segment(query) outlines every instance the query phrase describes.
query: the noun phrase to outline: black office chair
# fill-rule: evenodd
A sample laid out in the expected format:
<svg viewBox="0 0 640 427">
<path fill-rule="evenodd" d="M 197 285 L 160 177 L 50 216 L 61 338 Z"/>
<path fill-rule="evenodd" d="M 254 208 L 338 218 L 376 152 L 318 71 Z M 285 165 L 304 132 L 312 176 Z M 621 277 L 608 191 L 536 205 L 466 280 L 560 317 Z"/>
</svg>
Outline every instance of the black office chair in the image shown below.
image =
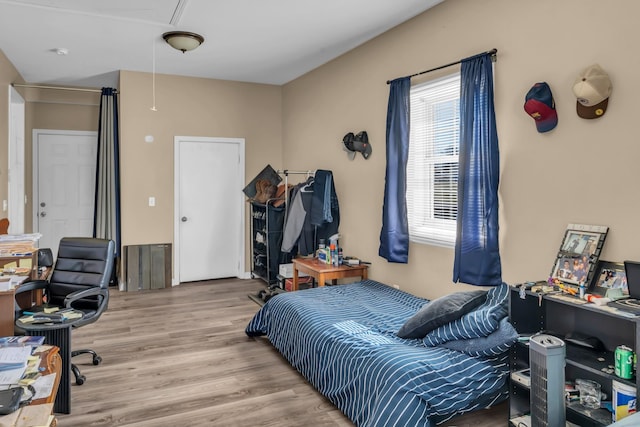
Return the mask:
<svg viewBox="0 0 640 427">
<path fill-rule="evenodd" d="M 29 311 L 43 311 L 45 307 L 56 306 L 62 308 L 72 308 L 83 312 L 83 317 L 72 322 L 72 327 L 77 328 L 95 322 L 107 308 L 109 297 L 109 283 L 114 265 L 115 242 L 111 240 L 94 238 L 71 238 L 67 237 L 60 241 L 56 262 L 48 280 L 38 280 L 25 283 L 16 289 L 16 295 L 29 291 L 43 289 L 46 303 L 43 307 L 30 307 Z M 70 352 L 72 357 L 82 354 L 92 354 L 94 366 L 100 364 L 102 359 L 92 349 L 83 349 Z M 85 382 L 86 378 L 75 365 L 70 364 L 76 380 L 76 384 L 81 385 Z M 22 314 L 22 309 L 16 313 L 19 318 Z"/>
</svg>

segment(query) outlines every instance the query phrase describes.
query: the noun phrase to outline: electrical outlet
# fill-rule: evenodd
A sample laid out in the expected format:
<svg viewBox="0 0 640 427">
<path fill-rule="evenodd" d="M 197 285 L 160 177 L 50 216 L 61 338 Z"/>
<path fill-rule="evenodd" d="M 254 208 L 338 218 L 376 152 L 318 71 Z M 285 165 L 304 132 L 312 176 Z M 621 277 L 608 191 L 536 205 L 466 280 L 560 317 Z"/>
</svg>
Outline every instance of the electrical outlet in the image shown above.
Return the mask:
<svg viewBox="0 0 640 427">
<path fill-rule="evenodd" d="M 156 201 L 155 197 L 151 196 L 148 200 L 148 204 L 150 207 L 154 207 L 156 205 Z"/>
</svg>

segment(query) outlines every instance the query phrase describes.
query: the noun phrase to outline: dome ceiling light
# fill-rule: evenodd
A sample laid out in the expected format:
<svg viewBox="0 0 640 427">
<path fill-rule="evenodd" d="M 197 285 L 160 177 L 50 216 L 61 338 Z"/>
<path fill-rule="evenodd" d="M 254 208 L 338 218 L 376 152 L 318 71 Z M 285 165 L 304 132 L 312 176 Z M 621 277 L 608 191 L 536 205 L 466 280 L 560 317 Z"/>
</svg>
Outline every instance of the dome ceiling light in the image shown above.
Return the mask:
<svg viewBox="0 0 640 427">
<path fill-rule="evenodd" d="M 167 32 L 162 35 L 163 39 L 172 47 L 183 52 L 190 51 L 198 47 L 204 42 L 204 38 L 200 35 L 195 33 L 183 31 L 173 31 L 171 32 Z"/>
</svg>

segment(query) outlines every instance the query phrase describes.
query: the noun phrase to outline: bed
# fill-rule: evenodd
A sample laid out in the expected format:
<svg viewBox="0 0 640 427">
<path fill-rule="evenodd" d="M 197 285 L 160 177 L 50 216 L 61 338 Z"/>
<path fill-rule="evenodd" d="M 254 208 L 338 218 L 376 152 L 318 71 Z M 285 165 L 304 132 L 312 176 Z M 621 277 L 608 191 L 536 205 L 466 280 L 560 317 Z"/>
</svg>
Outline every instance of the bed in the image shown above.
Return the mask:
<svg viewBox="0 0 640 427">
<path fill-rule="evenodd" d="M 317 390 L 325 396 L 358 426 L 434 426 L 461 414 L 494 405 L 507 398 L 508 349 L 517 339 L 516 331 L 506 330 L 508 286 L 504 284 L 485 292 L 482 301 L 433 328 L 423 338 L 401 338 L 397 335 L 401 327 L 435 301 L 430 302 L 375 281 L 367 280 L 352 284 L 318 288 L 280 294 L 270 299 L 256 314 L 247 326 L 245 332 L 252 337 L 265 335 L 274 346 Z"/>
</svg>

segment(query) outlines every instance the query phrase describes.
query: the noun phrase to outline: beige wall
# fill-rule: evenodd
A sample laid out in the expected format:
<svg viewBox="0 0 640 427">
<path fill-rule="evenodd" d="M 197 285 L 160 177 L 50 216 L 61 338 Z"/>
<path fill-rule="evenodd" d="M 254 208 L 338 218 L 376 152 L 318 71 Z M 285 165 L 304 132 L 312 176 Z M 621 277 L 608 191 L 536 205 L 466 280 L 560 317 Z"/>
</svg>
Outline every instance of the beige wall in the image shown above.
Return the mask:
<svg viewBox="0 0 640 427">
<path fill-rule="evenodd" d="M 322 168 L 333 170 L 341 209 L 341 241 L 346 253 L 372 262 L 370 277 L 422 296 L 436 297 L 468 286 L 451 284 L 453 250 L 411 244 L 409 264 L 390 264 L 378 256 L 385 163 L 385 122 L 388 91 L 387 80 L 440 65 L 496 47 L 499 51 L 495 71 L 496 112 L 501 152 L 501 248 L 504 280 L 510 283 L 547 278 L 568 222 L 608 225 L 611 229 L 601 258 L 608 260 L 640 259 L 639 234 L 634 212 L 639 205 L 634 196 L 640 173 L 636 165 L 640 150 L 636 135 L 636 101 L 640 87 L 635 74 L 640 61 L 634 45 L 640 34 L 635 21 L 640 5 L 633 0 L 602 2 L 598 0 L 540 0 L 536 3 L 508 0 L 447 0 L 431 10 L 283 87 L 161 75 L 156 75 L 156 112 L 152 112 L 151 74 L 121 71 L 120 89 L 123 198 L 123 245 L 173 241 L 173 136 L 245 137 L 247 182 L 268 163 L 277 168 L 301 170 Z M 610 74 L 614 88 L 608 112 L 600 120 L 590 121 L 577 118 L 571 85 L 581 70 L 597 61 Z M 48 106 L 41 98 L 27 105 L 27 139 L 34 128 L 94 129 L 95 107 L 81 101 L 87 110 L 80 112 L 63 100 Z M 523 112 L 524 96 L 534 82 L 546 80 L 553 90 L 559 115 L 559 127 L 547 134 L 537 134 L 533 120 Z M 374 150 L 370 159 L 348 160 L 340 145 L 343 134 L 367 129 Z M 21 78 L 4 56 L 0 54 L 0 86 Z M 6 129 L 6 91 L 0 91 L 0 129 Z M 6 171 L 0 166 L 0 200 L 7 195 Z M 8 135 L 0 130 L 0 147 L 6 147 Z M 156 208 L 146 206 L 150 194 L 157 198 Z M 155 136 L 154 144 L 144 143 L 145 134 Z M 6 149 L 1 149 L 0 165 L 6 164 Z"/>
<path fill-rule="evenodd" d="M 156 74 L 156 112 L 150 110 L 153 104 L 152 91 L 152 76 L 147 73 L 121 71 L 120 77 L 122 216 L 122 239 L 124 245 L 173 242 L 174 177 L 173 172 L 174 136 L 245 138 L 246 182 L 250 181 L 268 162 L 275 168 L 280 167 L 282 154 L 281 89 L 277 86 L 192 78 Z M 148 207 L 148 196 L 156 196 L 156 207 Z M 154 142 L 150 144 L 144 141 L 146 135 L 154 135 Z M 206 196 L 206 183 L 203 183 L 203 196 Z M 250 259 L 247 253 L 247 272 Z"/>
<path fill-rule="evenodd" d="M 0 49 L 0 148 L 0 201 L 4 200 L 8 200 L 8 177 L 7 173 L 8 163 L 8 116 L 9 94 L 9 84 L 20 81 L 20 76 L 16 69 L 8 60 Z M 8 212 L 3 210 L 0 214 L 0 218 L 7 217 Z"/>
<path fill-rule="evenodd" d="M 333 169 L 341 208 L 341 235 L 345 252 L 372 261 L 370 277 L 422 296 L 434 297 L 468 287 L 452 284 L 453 250 L 411 243 L 408 265 L 391 264 L 378 256 L 385 164 L 385 123 L 388 91 L 387 80 L 445 64 L 493 48 L 499 49 L 495 72 L 496 113 L 501 155 L 501 250 L 504 280 L 510 283 L 548 278 L 567 223 L 607 225 L 611 228 L 601 257 L 606 260 L 640 259 L 640 229 L 635 212 L 640 204 L 635 196 L 640 178 L 640 144 L 637 140 L 637 101 L 640 90 L 637 72 L 640 61 L 636 46 L 640 33 L 636 18 L 640 12 L 640 3 L 630 0 L 607 2 L 596 0 L 542 0 L 535 2 L 504 0 L 447 0 L 431 10 L 283 87 L 284 163 L 287 168 L 322 168 Z M 601 119 L 590 121 L 576 117 L 572 83 L 582 69 L 597 62 L 609 73 L 614 87 L 607 113 Z M 547 134 L 537 134 L 533 120 L 523 111 L 524 97 L 532 83 L 547 80 L 554 94 L 559 117 L 558 128 Z M 359 154 L 353 162 L 348 160 L 340 145 L 343 134 L 367 129 L 374 153 L 366 162 Z"/>
</svg>

